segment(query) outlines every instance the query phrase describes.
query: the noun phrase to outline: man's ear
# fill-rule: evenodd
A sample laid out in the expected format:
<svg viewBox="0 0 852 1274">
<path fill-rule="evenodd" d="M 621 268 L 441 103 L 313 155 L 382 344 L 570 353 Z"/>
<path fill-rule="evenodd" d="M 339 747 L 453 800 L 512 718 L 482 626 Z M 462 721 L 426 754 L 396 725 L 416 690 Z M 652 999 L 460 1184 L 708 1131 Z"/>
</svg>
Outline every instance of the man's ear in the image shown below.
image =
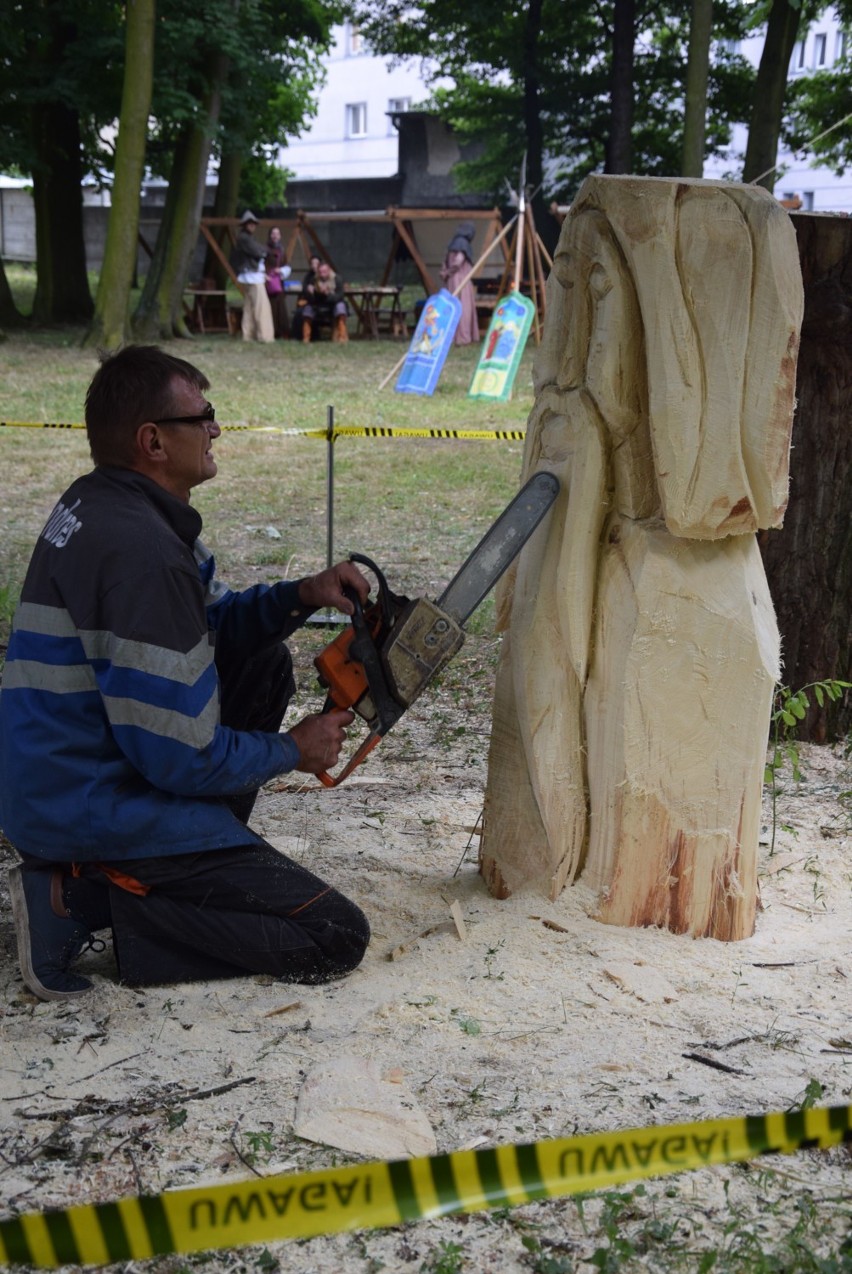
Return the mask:
<svg viewBox="0 0 852 1274">
<path fill-rule="evenodd" d="M 162 463 L 167 457 L 163 444 L 163 437 L 157 425 L 152 422 L 146 422 L 138 427 L 136 435 L 136 444 L 139 456 L 149 463 Z"/>
</svg>

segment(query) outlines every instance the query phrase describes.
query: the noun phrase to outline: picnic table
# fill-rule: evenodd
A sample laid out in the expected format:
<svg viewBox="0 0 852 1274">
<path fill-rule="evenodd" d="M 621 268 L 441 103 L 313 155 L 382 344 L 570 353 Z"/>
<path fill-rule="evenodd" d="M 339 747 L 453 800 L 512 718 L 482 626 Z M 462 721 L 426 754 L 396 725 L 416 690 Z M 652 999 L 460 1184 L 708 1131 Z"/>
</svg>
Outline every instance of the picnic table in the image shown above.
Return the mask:
<svg viewBox="0 0 852 1274">
<path fill-rule="evenodd" d="M 397 337 L 406 335 L 405 316 L 400 300 L 401 288 L 397 286 L 368 285 L 345 285 L 345 297 L 350 301 L 357 320 L 356 335 L 376 339 L 383 330 Z"/>
<path fill-rule="evenodd" d="M 227 300 L 227 292 L 223 290 L 189 287 L 185 291 L 185 310 L 190 326 L 202 334 L 213 332 L 227 332 L 232 330 L 230 315 L 231 307 Z"/>
</svg>

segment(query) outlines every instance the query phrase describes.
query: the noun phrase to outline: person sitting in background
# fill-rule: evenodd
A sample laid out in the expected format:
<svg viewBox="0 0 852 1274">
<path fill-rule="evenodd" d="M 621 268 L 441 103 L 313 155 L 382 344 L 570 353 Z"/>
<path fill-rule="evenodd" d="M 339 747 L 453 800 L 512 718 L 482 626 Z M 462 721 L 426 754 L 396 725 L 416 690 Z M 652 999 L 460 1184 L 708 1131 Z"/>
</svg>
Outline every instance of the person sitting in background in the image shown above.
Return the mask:
<svg viewBox="0 0 852 1274">
<path fill-rule="evenodd" d="M 303 335 L 302 311 L 304 307 L 314 295 L 314 287 L 317 271 L 322 259 L 316 254 L 312 254 L 309 258 L 309 268 L 302 281 L 301 290 L 296 302 L 296 312 L 293 319 L 291 336 L 298 341 Z"/>
<path fill-rule="evenodd" d="M 244 340 L 255 340 L 266 343 L 274 341 L 274 328 L 271 308 L 266 289 L 266 273 L 264 267 L 266 249 L 255 241 L 254 234 L 257 227 L 257 219 L 249 209 L 241 217 L 240 230 L 229 261 L 243 290 L 242 332 Z"/>
<path fill-rule="evenodd" d="M 265 263 L 266 275 L 265 285 L 271 308 L 275 338 L 281 339 L 289 337 L 287 305 L 284 281 L 290 276 L 291 268 L 285 261 L 280 228 L 272 227 L 269 232 L 266 249 L 266 259 Z"/>
<path fill-rule="evenodd" d="M 334 273 L 327 262 L 320 262 L 310 283 L 303 284 L 302 297 L 304 304 L 300 311 L 302 323 L 302 341 L 307 344 L 312 340 L 320 324 L 326 323 L 332 326 L 332 340 L 336 342 L 348 342 L 347 319 L 349 311 L 345 298 L 345 288 L 343 278 Z"/>
<path fill-rule="evenodd" d="M 445 288 L 459 299 L 462 305 L 461 315 L 454 338 L 454 345 L 465 345 L 480 341 L 480 336 L 476 306 L 476 295 L 470 275 L 473 260 L 472 245 L 475 229 L 473 222 L 467 221 L 459 224 L 456 233 L 449 243 L 444 263 L 440 272 Z"/>
</svg>

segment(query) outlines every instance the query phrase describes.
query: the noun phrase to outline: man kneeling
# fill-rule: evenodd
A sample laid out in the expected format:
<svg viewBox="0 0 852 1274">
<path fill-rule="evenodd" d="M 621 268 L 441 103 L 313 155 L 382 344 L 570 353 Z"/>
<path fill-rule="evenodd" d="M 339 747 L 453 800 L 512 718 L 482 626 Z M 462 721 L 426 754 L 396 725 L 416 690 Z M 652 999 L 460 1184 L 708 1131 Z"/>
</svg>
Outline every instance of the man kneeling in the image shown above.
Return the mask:
<svg viewBox="0 0 852 1274">
<path fill-rule="evenodd" d="M 190 490 L 217 475 L 212 445 L 222 432 L 205 394 L 210 382 L 197 368 L 154 347 L 130 346 L 103 362 L 87 391 L 86 426 L 95 469 L 74 482 L 49 517 L 35 547 L 13 624 L 0 695 L 0 825 L 23 860 L 9 874 L 22 977 L 32 993 L 45 1000 L 79 997 L 92 985 L 70 967 L 98 930 L 112 927 L 119 977 L 130 986 L 266 973 L 291 981 L 320 982 L 346 974 L 360 963 L 370 937 L 368 922 L 356 904 L 265 842 L 246 825 L 260 785 L 293 769 L 314 774 L 335 766 L 353 713 L 340 710 L 305 718 L 285 734 L 278 731 L 295 684 L 286 639 L 319 607 L 354 610 L 344 588 L 367 600 L 367 579 L 348 561 L 301 580 L 232 592 L 216 579 L 213 557 L 200 541 L 201 517 L 189 504 Z"/>
</svg>

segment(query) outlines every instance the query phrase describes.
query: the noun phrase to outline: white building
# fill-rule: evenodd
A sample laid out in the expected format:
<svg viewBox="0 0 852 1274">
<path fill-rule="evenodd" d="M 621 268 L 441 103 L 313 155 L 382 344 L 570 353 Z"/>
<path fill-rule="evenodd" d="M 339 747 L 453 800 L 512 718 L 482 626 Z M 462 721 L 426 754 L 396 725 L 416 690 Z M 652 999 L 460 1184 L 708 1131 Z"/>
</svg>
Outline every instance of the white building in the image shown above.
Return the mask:
<svg viewBox="0 0 852 1274">
<path fill-rule="evenodd" d="M 279 162 L 299 180 L 328 180 L 393 176 L 398 170 L 397 134 L 392 115 L 422 104 L 428 96 L 418 59 L 392 68 L 389 58 L 375 56 L 370 53 L 357 27 L 348 22 L 333 28 L 334 41 L 326 62 L 327 81 L 318 98 L 317 113 L 302 136 L 291 140 L 280 152 Z"/>
<path fill-rule="evenodd" d="M 392 68 L 389 58 L 371 55 L 357 27 L 348 22 L 333 29 L 334 42 L 327 60 L 327 81 L 318 98 L 318 110 L 309 128 L 280 152 L 280 163 L 302 181 L 388 177 L 398 172 L 397 135 L 392 115 L 421 105 L 430 96 L 417 58 Z M 803 210 L 852 212 L 852 173 L 838 178 L 831 167 L 816 166 L 808 155 L 800 159 L 784 151 L 779 154 L 775 193 L 778 198 L 800 198 Z M 847 38 L 833 9 L 828 9 L 812 24 L 794 48 L 789 75 L 799 76 L 830 68 L 846 54 Z M 706 177 L 737 179 L 741 173 L 747 138 L 747 128 L 737 125 L 726 156 L 706 163 Z M 737 50 L 757 67 L 765 34 L 760 30 L 740 43 Z"/>
<path fill-rule="evenodd" d="M 852 171 L 841 177 L 836 176 L 832 167 L 815 165 L 812 155 L 797 156 L 785 151 L 779 151 L 774 193 L 780 200 L 800 199 L 802 211 L 835 212 L 852 213 Z M 791 79 L 819 71 L 829 70 L 847 54 L 849 36 L 841 28 L 839 18 L 833 9 L 826 9 L 804 32 L 794 47 L 788 74 Z M 736 177 L 741 173 L 747 140 L 747 128 L 738 124 L 734 129 L 732 143 L 726 158 L 710 161 L 705 167 L 705 177 Z M 756 68 L 763 48 L 764 32 L 760 30 L 739 44 L 738 51 Z M 850 124 L 844 126 L 848 133 Z"/>
</svg>

